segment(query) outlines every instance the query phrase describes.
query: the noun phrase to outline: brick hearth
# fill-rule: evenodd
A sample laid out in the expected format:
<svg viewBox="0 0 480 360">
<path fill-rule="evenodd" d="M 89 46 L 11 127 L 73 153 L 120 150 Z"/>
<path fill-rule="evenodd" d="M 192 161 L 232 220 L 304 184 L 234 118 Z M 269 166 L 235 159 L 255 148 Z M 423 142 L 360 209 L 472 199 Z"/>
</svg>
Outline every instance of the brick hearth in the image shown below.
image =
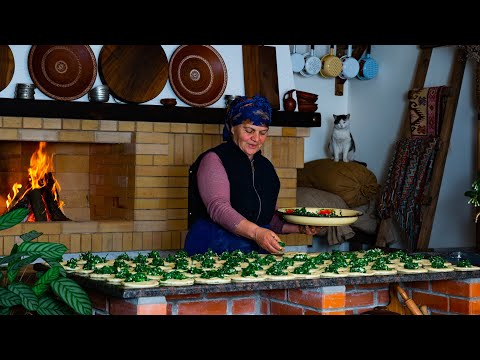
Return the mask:
<svg viewBox="0 0 480 360">
<path fill-rule="evenodd" d="M 47 141 L 47 149 L 55 152 L 55 174 L 62 187 L 60 198 L 65 201 L 64 213 L 74 221 L 23 223 L 1 232 L 0 241 L 0 255 L 8 255 L 16 237 L 33 229 L 43 233 L 39 240 L 64 243 L 72 254 L 86 251 L 101 252 L 144 250 L 170 250 L 181 249 L 187 232 L 187 205 L 188 167 L 201 152 L 221 142 L 222 125 L 212 124 L 197 124 L 132 121 L 63 119 L 0 116 L 0 148 L 4 153 L 7 149 L 20 157 L 29 159 L 32 152 L 23 150 L 21 144 L 29 143 L 26 148 L 35 149 L 39 141 Z M 302 127 L 271 127 L 263 152 L 275 165 L 281 181 L 279 207 L 296 206 L 296 168 L 303 168 L 304 146 L 304 137 L 309 136 L 310 129 Z M 15 181 L 20 182 L 26 175 L 21 167 L 12 172 L 0 168 L 3 191 L 0 196 L 3 209 L 9 189 Z M 304 235 L 288 235 L 281 238 L 289 245 L 310 244 L 312 238 Z"/>
</svg>

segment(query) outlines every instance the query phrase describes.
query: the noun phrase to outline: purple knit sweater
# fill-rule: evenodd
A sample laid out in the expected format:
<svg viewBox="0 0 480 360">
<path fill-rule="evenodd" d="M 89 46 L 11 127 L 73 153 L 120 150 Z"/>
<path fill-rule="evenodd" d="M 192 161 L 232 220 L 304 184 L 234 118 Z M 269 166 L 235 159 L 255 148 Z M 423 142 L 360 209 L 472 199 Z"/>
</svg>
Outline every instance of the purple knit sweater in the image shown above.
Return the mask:
<svg viewBox="0 0 480 360">
<path fill-rule="evenodd" d="M 200 195 L 212 220 L 232 232 L 236 234 L 236 226 L 245 218 L 232 207 L 230 201 L 230 185 L 226 171 L 218 155 L 214 152 L 208 152 L 203 158 L 200 163 L 197 174 L 197 179 Z M 276 213 L 272 219 L 270 225 L 272 230 L 277 233 L 282 233 L 284 222 L 280 216 Z"/>
</svg>

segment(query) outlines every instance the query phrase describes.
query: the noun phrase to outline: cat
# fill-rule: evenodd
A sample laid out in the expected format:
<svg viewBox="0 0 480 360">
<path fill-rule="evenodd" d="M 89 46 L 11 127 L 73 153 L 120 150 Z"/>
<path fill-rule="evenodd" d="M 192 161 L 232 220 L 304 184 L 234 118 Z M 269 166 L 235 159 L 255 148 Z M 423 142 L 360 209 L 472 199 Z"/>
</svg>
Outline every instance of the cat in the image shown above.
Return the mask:
<svg viewBox="0 0 480 360">
<path fill-rule="evenodd" d="M 354 140 L 350 130 L 350 114 L 342 115 L 337 115 L 333 114 L 334 121 L 334 125 L 331 137 L 329 144 L 329 150 L 333 160 L 336 162 L 343 159 L 343 162 L 348 162 L 353 160 L 356 149 Z"/>
</svg>

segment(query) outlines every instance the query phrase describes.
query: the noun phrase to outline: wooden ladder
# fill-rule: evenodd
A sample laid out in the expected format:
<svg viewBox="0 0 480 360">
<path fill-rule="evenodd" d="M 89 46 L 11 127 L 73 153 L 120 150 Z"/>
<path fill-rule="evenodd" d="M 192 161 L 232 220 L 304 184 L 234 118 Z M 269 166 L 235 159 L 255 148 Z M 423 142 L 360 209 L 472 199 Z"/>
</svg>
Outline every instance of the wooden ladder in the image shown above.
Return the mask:
<svg viewBox="0 0 480 360">
<path fill-rule="evenodd" d="M 447 155 L 458 101 L 466 63 L 465 51 L 457 47 L 453 60 L 453 64 L 448 85 L 450 89 L 449 95 L 446 100 L 440 132 L 439 139 L 439 147 L 434 159 L 431 178 L 425 190 L 424 199 L 421 217 L 421 227 L 416 249 L 409 249 L 426 251 L 428 248 L 433 224 Z M 443 45 L 421 45 L 415 75 L 411 89 L 423 88 L 425 83 L 433 48 Z M 410 122 L 410 112 L 407 111 L 404 119 L 402 131 L 402 136 L 407 138 L 411 137 Z"/>
</svg>

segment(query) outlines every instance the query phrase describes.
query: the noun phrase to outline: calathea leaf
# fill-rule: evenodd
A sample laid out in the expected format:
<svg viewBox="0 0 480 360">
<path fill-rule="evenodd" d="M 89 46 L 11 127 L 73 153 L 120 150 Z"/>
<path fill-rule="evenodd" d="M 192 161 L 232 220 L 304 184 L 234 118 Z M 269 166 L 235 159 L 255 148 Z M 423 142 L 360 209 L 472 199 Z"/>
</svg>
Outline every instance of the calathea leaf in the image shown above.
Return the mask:
<svg viewBox="0 0 480 360">
<path fill-rule="evenodd" d="M 66 251 L 67 251 L 67 247 L 65 245 L 57 243 L 37 242 L 24 242 L 19 245 L 19 251 L 26 252 L 32 254 L 37 254 L 41 257 L 61 258 Z"/>
<path fill-rule="evenodd" d="M 49 269 L 37 280 L 37 281 L 32 288 L 33 292 L 38 296 L 40 296 L 48 289 L 48 285 L 53 281 L 59 278 L 60 276 L 60 267 L 54 267 Z"/>
<path fill-rule="evenodd" d="M 14 244 L 11 250 L 10 255 L 16 254 L 18 251 L 18 245 L 16 244 Z"/>
<path fill-rule="evenodd" d="M 17 270 L 11 270 L 7 272 L 7 278 L 9 282 L 10 283 L 14 283 L 18 274 L 19 270 L 20 269 L 15 269 Z"/>
<path fill-rule="evenodd" d="M 6 307 L 4 307 L 0 306 L 0 315 L 9 315 L 10 313 L 10 308 Z"/>
<path fill-rule="evenodd" d="M 15 253 L 15 254 L 4 257 L 0 259 L 0 265 L 8 263 L 9 264 L 12 262 L 17 261 L 23 256 L 30 255 L 27 253 Z"/>
<path fill-rule="evenodd" d="M 23 267 L 24 266 L 28 265 L 35 261 L 39 256 L 37 255 L 32 255 L 18 261 L 15 261 L 12 265 L 12 263 L 8 265 L 8 272 L 12 271 L 16 271 Z"/>
<path fill-rule="evenodd" d="M 55 258 L 43 257 L 44 260 L 53 268 L 53 267 L 57 267 L 60 269 L 60 273 L 62 276 L 66 276 L 66 272 L 62 265 L 58 262 L 62 260 L 58 260 Z"/>
<path fill-rule="evenodd" d="M 19 296 L 21 300 L 21 304 L 29 311 L 36 311 L 38 304 L 38 299 L 32 289 L 27 285 L 23 283 L 16 283 L 8 285 L 8 289 Z"/>
<path fill-rule="evenodd" d="M 0 287 L 0 306 L 7 307 L 9 307 L 21 304 L 21 301 L 20 296 L 13 292 L 7 289 Z"/>
<path fill-rule="evenodd" d="M 30 232 L 20 235 L 20 238 L 24 241 L 28 242 L 42 235 L 43 233 L 35 230 L 31 230 Z"/>
<path fill-rule="evenodd" d="M 92 315 L 92 307 L 91 302 L 86 292 L 74 281 L 66 277 L 62 277 L 58 279 L 51 282 L 51 287 L 55 294 L 59 297 L 74 310 L 78 313 L 82 315 Z"/>
<path fill-rule="evenodd" d="M 40 315 L 72 315 L 74 314 L 73 310 L 63 303 L 59 301 L 48 296 L 44 296 L 39 299 L 39 304 L 36 312 Z"/>
<path fill-rule="evenodd" d="M 14 226 L 23 221 L 25 217 L 29 214 L 29 209 L 25 208 L 20 208 L 13 210 L 6 213 L 1 216 L 0 217 L 0 230 L 2 230 L 10 228 Z"/>
</svg>

